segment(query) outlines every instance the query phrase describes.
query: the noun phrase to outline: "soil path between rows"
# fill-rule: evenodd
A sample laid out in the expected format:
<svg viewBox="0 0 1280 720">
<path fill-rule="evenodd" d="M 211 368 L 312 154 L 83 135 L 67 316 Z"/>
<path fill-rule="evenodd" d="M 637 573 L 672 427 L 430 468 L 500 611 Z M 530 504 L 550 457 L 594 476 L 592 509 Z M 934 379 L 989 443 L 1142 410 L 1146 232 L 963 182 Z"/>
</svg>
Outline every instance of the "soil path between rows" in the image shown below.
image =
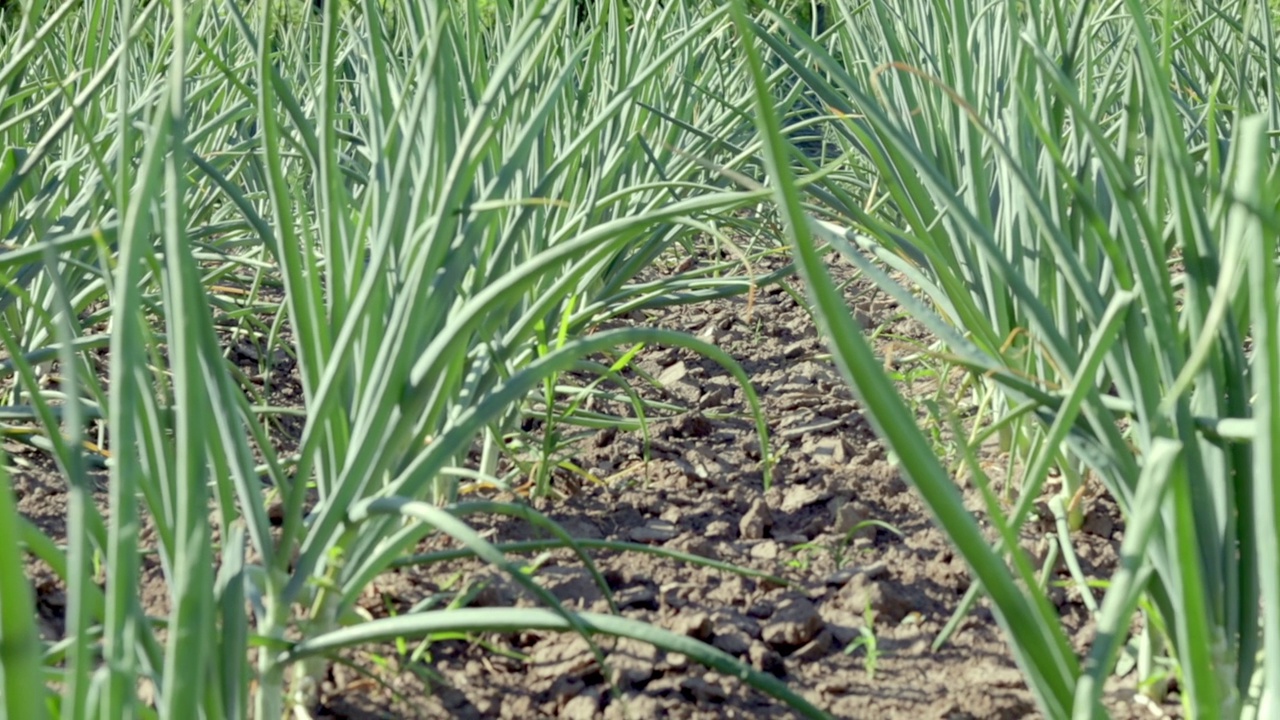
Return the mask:
<svg viewBox="0 0 1280 720">
<path fill-rule="evenodd" d="M 754 295 L 654 311 L 641 322 L 692 333 L 728 351 L 744 366 L 764 404 L 776 461 L 773 488 L 764 491 L 758 438 L 741 388 L 722 367 L 684 350 L 651 347 L 637 360 L 665 389 L 644 391 L 649 397 L 689 409 L 674 416 L 653 418 L 648 433 L 600 431 L 581 443 L 572 461 L 606 484 L 558 482 L 566 499 L 533 503 L 578 538 L 625 541 L 684 552 L 787 579 L 789 587 L 652 554 L 591 552 L 624 615 L 695 637 L 780 678 L 834 717 L 1005 720 L 1040 717 L 987 604 L 975 608 L 946 647 L 930 648 L 970 584 L 968 571 L 901 476 L 830 361 L 806 309 L 778 285 Z M 604 642 L 610 677 L 606 677 L 581 637 L 527 631 L 517 635 L 433 642 L 414 660 L 387 646 L 347 654 L 351 665 L 334 664 L 322 689 L 321 718 L 764 718 L 793 716 L 783 705 L 727 677 L 634 641 Z M 363 605 L 374 617 L 405 611 L 432 596 L 474 588 L 473 606 L 535 606 L 512 581 L 476 560 L 457 560 L 427 568 L 405 567 L 377 579 Z M 46 460 L 20 452 L 12 476 L 22 512 L 60 541 L 66 504 L 65 483 Z M 925 334 L 915 322 L 899 319 L 896 305 L 855 281 L 845 290 L 864 327 L 877 329 L 876 349 L 891 364 Z M 570 608 L 606 612 L 609 605 L 580 561 L 565 550 L 540 556 L 537 580 Z M 1106 498 L 1094 498 L 1088 525 L 1075 541 L 1081 562 L 1090 577 L 1109 578 L 1124 527 Z M 1087 650 L 1094 629 L 1077 593 L 1057 588 L 1051 594 L 1077 651 Z M 66 599 L 50 572 L 31 563 L 46 635 L 59 635 Z M 1106 705 L 1114 718 L 1178 717 L 1176 706 L 1156 707 L 1139 699 L 1121 679 L 1108 693 Z M 521 520 L 472 516 L 470 521 L 494 543 L 545 538 Z M 153 567 L 143 593 L 160 613 L 168 602 L 159 572 Z M 938 395 L 937 379 L 922 378 L 903 389 L 918 396 Z M 1028 527 L 1024 544 L 1033 555 L 1044 551 L 1043 527 Z M 964 488 L 966 505 L 977 513 L 983 504 L 976 489 Z M 448 538 L 433 537 L 423 551 L 454 547 Z M 1004 461 L 991 452 L 983 458 L 998 468 Z"/>
</svg>

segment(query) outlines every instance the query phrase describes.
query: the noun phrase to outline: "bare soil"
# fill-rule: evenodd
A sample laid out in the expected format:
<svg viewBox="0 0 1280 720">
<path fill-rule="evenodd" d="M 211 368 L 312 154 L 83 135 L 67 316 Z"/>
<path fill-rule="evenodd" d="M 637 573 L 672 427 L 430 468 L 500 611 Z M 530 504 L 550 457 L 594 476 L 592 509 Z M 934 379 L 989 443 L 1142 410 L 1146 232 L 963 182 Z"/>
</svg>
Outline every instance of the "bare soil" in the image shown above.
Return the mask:
<svg viewBox="0 0 1280 720">
<path fill-rule="evenodd" d="M 652 348 L 639 355 L 638 367 L 660 380 L 664 390 L 645 389 L 648 396 L 688 410 L 652 420 L 648 433 L 599 431 L 578 445 L 572 460 L 604 483 L 556 481 L 563 499 L 531 502 L 576 537 L 636 542 L 713 559 L 786 580 L 786 585 L 652 554 L 592 552 L 623 614 L 701 639 L 783 680 L 837 718 L 1013 719 L 1040 717 L 989 608 L 980 602 L 945 648 L 930 648 L 971 583 L 969 573 L 897 470 L 830 361 L 805 308 L 775 285 L 755 295 L 657 310 L 642 321 L 693 333 L 733 354 L 747 371 L 764 404 L 776 462 L 771 489 L 765 490 L 759 441 L 742 390 L 728 373 L 712 362 L 680 349 Z M 529 633 L 432 642 L 416 659 L 394 647 L 368 648 L 334 664 L 322 689 L 320 718 L 760 718 L 792 716 L 783 706 L 737 681 L 637 642 L 605 642 L 609 674 L 600 668 L 582 639 L 569 634 Z M 478 561 L 457 560 L 443 564 L 403 567 L 376 580 L 363 606 L 375 617 L 404 611 L 431 596 L 475 588 L 474 606 L 535 606 L 514 583 Z M 9 447 L 20 510 L 56 540 L 65 537 L 66 482 L 43 456 L 23 447 Z M 1114 506 L 1105 497 L 1093 496 L 1075 546 L 1087 575 L 1109 578 L 1124 528 Z M 846 291 L 865 327 L 877 330 L 877 348 L 891 366 L 924 331 L 856 281 Z M 606 612 L 609 605 L 581 563 L 566 550 L 540 557 L 538 580 L 569 607 Z M 66 597 L 52 573 L 33 561 L 29 569 L 38 593 L 42 626 L 47 636 L 60 637 Z M 1176 704 L 1155 705 L 1136 696 L 1123 678 L 1108 691 L 1107 705 L 1114 718 L 1179 717 Z M 1077 651 L 1087 650 L 1094 630 L 1077 592 L 1057 588 L 1051 594 Z M 494 543 L 545 537 L 519 520 L 473 516 L 469 520 Z M 914 397 L 948 397 L 963 414 L 965 401 L 927 375 L 903 386 Z M 143 596 L 161 613 L 168 602 L 159 569 L 149 565 Z M 1024 547 L 1037 557 L 1043 554 L 1045 526 L 1027 527 Z M 978 490 L 965 486 L 966 506 L 982 515 Z M 452 548 L 449 538 L 433 537 L 421 550 Z M 983 458 L 996 470 L 1004 459 L 986 447 Z M 507 493 L 497 498 L 524 503 L 523 496 Z"/>
</svg>

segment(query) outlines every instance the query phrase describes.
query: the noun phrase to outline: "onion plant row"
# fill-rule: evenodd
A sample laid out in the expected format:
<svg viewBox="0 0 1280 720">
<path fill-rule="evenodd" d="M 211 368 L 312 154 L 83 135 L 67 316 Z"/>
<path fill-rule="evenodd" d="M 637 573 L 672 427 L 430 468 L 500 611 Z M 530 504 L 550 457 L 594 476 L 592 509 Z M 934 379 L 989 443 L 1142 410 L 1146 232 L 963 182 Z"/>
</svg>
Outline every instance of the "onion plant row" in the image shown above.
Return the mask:
<svg viewBox="0 0 1280 720">
<path fill-rule="evenodd" d="M 754 18 L 733 7 L 753 64 L 774 192 L 832 352 L 900 460 L 903 469 L 972 569 L 976 581 L 970 594 L 988 596 L 1045 718 L 1105 717 L 1101 691 L 1125 653 L 1136 657 L 1141 689 L 1161 700 L 1175 678 L 1186 718 L 1272 718 L 1280 692 L 1280 508 L 1276 239 L 1280 234 L 1280 61 L 1273 18 L 1265 0 L 1141 3 L 1136 0 L 907 2 L 831 0 L 827 30 L 815 37 L 776 13 Z M 836 292 L 818 252 L 826 246 L 864 270 L 937 334 L 937 353 L 971 374 L 991 414 L 970 439 L 998 434 L 1016 462 L 1013 497 L 1001 497 L 969 450 L 960 462 L 987 498 L 986 527 L 964 507 L 950 468 L 935 455 Z M 1064 478 L 1049 504 L 1060 520 L 1052 539 L 1096 621 L 1096 637 L 1082 658 L 1073 653 L 1043 583 L 1018 541 L 1052 474 Z M 762 71 L 781 60 L 810 94 L 842 156 L 821 166 L 792 153 Z M 1119 565 L 1098 602 L 1072 551 L 1072 535 L 1089 511 L 1090 484 L 1103 487 L 1125 516 Z"/>
<path fill-rule="evenodd" d="M 815 718 L 822 713 L 774 679 L 704 644 L 624 618 L 567 611 L 519 564 L 465 523 L 469 513 L 505 513 L 536 524 L 595 568 L 571 536 L 522 504 L 459 502 L 461 480 L 511 485 L 500 458 L 531 407 L 571 426 L 578 406 L 558 379 L 568 372 L 627 388 L 620 371 L 645 344 L 679 345 L 705 354 L 742 382 L 762 436 L 765 426 L 745 374 L 722 350 L 684 334 L 644 328 L 598 329 L 614 315 L 749 288 L 737 260 L 705 277 L 657 276 L 648 271 L 672 247 L 740 225 L 768 191 L 737 189 L 724 170 L 755 175 L 750 85 L 727 8 L 701 3 L 595 3 L 584 20 L 576 3 L 554 0 L 476 3 L 332 1 L 314 16 L 284 2 L 51 0 L 21 3 L 23 12 L 0 28 L 0 276 L 0 339 L 6 352 L 5 428 L 51 456 L 67 482 L 67 537 L 50 539 L 16 513 L 7 482 L 0 496 L 0 635 L 4 704 L 9 716 L 273 718 L 314 709 L 320 675 L 333 654 L 379 640 L 535 629 L 637 637 L 730 673 Z M 545 610 L 424 611 L 375 620 L 359 613 L 356 603 L 380 574 L 400 565 L 430 533 L 442 533 L 523 585 Z M 67 585 L 66 635 L 37 638 L 22 564 L 27 554 L 50 566 Z M 295 363 L 305 407 L 274 407 L 272 357 Z M 142 548 L 166 581 L 168 614 L 157 618 L 140 596 Z M 299 415 L 301 433 L 288 453 L 276 446 L 278 422 Z M 257 348 L 258 373 L 230 361 L 228 342 Z"/>
</svg>

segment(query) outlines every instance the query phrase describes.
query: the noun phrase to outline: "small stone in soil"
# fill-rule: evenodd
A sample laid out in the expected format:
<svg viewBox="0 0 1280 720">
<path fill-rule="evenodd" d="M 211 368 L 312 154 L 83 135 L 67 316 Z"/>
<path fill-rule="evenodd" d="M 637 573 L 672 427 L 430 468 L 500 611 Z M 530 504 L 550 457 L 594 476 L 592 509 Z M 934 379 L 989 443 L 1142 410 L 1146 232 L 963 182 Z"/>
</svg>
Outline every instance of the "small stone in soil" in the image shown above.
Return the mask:
<svg viewBox="0 0 1280 720">
<path fill-rule="evenodd" d="M 833 642 L 833 634 L 825 627 L 815 638 L 791 654 L 790 659 L 798 661 L 816 661 L 826 656 L 830 652 Z"/>
<path fill-rule="evenodd" d="M 773 524 L 768 509 L 763 500 L 758 498 L 753 501 L 751 506 L 742 517 L 739 524 L 739 533 L 741 538 L 747 540 L 754 540 L 763 538 L 765 529 Z"/>
<path fill-rule="evenodd" d="M 783 601 L 772 614 L 770 622 L 763 628 L 762 635 L 764 641 L 773 646 L 787 646 L 794 647 L 806 644 L 815 637 L 825 624 L 812 602 L 801 596 L 792 596 Z"/>
<path fill-rule="evenodd" d="M 632 529 L 629 534 L 630 538 L 634 541 L 647 543 L 662 542 L 672 539 L 678 534 L 676 526 L 669 522 L 655 519 L 648 522 L 645 526 Z"/>
<path fill-rule="evenodd" d="M 609 703 L 605 710 L 604 715 L 604 720 L 630 720 L 634 718 L 657 718 L 664 714 L 657 698 L 646 694 L 636 694 L 627 696 Z"/>
<path fill-rule="evenodd" d="M 688 370 L 686 364 L 682 361 L 677 361 L 664 369 L 658 374 L 657 379 L 660 385 L 666 386 L 683 380 L 688 374 Z"/>
<path fill-rule="evenodd" d="M 492 717 L 498 714 L 500 707 L 500 702 L 498 698 L 488 696 L 478 698 L 472 701 L 472 705 L 480 716 L 485 717 Z"/>
<path fill-rule="evenodd" d="M 832 586 L 842 586 L 849 582 L 852 578 L 861 571 L 855 567 L 844 567 L 826 578 L 825 584 Z"/>
<path fill-rule="evenodd" d="M 709 522 L 704 532 L 705 537 L 715 539 L 732 539 L 732 526 L 728 521 L 720 520 Z"/>
<path fill-rule="evenodd" d="M 696 404 L 702 393 L 700 383 L 692 381 L 689 375 L 689 370 L 683 361 L 679 361 L 662 371 L 657 378 L 660 385 L 674 397 L 691 406 Z"/>
<path fill-rule="evenodd" d="M 619 608 L 634 608 L 656 610 L 659 606 L 656 589 L 646 584 L 622 589 L 613 595 Z"/>
<path fill-rule="evenodd" d="M 817 463 L 821 465 L 845 465 L 850 457 L 844 440 L 838 437 L 824 437 L 813 439 L 806 439 L 800 451 L 810 457 Z"/>
<path fill-rule="evenodd" d="M 762 643 L 752 643 L 749 653 L 751 664 L 758 670 L 769 673 L 780 678 L 786 676 L 786 666 L 780 654 Z"/>
<path fill-rule="evenodd" d="M 559 718 L 571 720 L 590 720 L 597 716 L 599 708 L 599 697 L 591 693 L 586 693 L 575 697 L 566 702 L 559 714 Z"/>
<path fill-rule="evenodd" d="M 566 641 L 560 641 L 558 637 L 542 644 L 531 653 L 532 666 L 531 673 L 540 678 L 558 680 L 574 674 L 588 672 L 596 663 L 588 642 L 576 635 Z"/>
<path fill-rule="evenodd" d="M 1085 517 L 1082 529 L 1085 531 L 1103 538 L 1110 539 L 1114 530 L 1114 522 L 1105 512 L 1100 509 L 1095 509 Z"/>
<path fill-rule="evenodd" d="M 779 552 L 779 544 L 773 541 L 762 541 L 754 545 L 751 549 L 750 554 L 752 558 L 767 560 L 777 559 Z"/>
<path fill-rule="evenodd" d="M 567 676 L 558 678 L 554 683 L 550 691 L 550 695 L 554 698 L 561 700 L 577 696 L 581 694 L 586 688 L 586 684 L 582 678 L 575 676 Z"/>
<path fill-rule="evenodd" d="M 653 645 L 628 638 L 622 638 L 607 659 L 608 664 L 613 674 L 613 683 L 624 686 L 640 686 L 649 681 L 653 676 L 657 659 L 657 650 Z"/>
<path fill-rule="evenodd" d="M 601 593 L 593 578 L 586 569 L 573 567 L 545 567 L 540 574 L 543 586 L 556 597 L 563 602 L 577 602 L 587 605 L 602 597 Z"/>
<path fill-rule="evenodd" d="M 723 703 L 727 698 L 727 693 L 719 683 L 709 682 L 705 678 L 694 677 L 684 679 L 681 683 L 683 694 L 700 703 Z"/>
<path fill-rule="evenodd" d="M 850 687 L 849 680 L 845 677 L 837 677 L 830 680 L 820 682 L 816 687 L 817 692 L 822 694 L 833 695 L 843 694 L 849 691 Z"/>
<path fill-rule="evenodd" d="M 783 429 L 778 434 L 779 438 L 785 440 L 794 439 L 813 434 L 819 434 L 836 430 L 844 423 L 843 419 L 835 419 L 827 420 L 812 420 Z"/>
<path fill-rule="evenodd" d="M 847 608 L 852 612 L 861 613 L 870 608 L 881 618 L 891 623 L 897 623 L 913 609 L 901 591 L 888 582 L 882 582 L 871 579 L 866 572 L 857 575 L 840 591 L 840 595 L 845 599 Z"/>
<path fill-rule="evenodd" d="M 834 511 L 834 532 L 844 535 L 869 518 L 868 510 L 859 503 L 848 501 L 840 504 Z"/>
<path fill-rule="evenodd" d="M 825 486 L 791 485 L 785 490 L 781 504 L 781 510 L 785 513 L 793 513 L 803 508 L 830 498 L 830 492 Z"/>
<path fill-rule="evenodd" d="M 712 542 L 705 538 L 694 536 L 688 536 L 676 539 L 667 545 L 673 549 L 693 555 L 713 559 L 717 556 Z"/>
<path fill-rule="evenodd" d="M 513 698 L 510 698 L 508 702 L 503 703 L 502 710 L 502 718 L 523 718 L 532 717 L 536 715 L 533 705 L 533 698 L 527 695 L 517 695 Z"/>
<path fill-rule="evenodd" d="M 464 693 L 454 688 L 442 688 L 439 694 L 438 698 L 446 708 L 455 710 L 460 708 L 467 704 L 467 699 Z"/>
<path fill-rule="evenodd" d="M 670 628 L 672 632 L 704 641 L 710 635 L 711 629 L 710 618 L 705 613 L 679 614 L 671 624 Z"/>
<path fill-rule="evenodd" d="M 716 635 L 712 642 L 713 646 L 728 654 L 740 657 L 749 651 L 751 644 L 751 639 L 747 632 L 733 628 Z"/>
</svg>

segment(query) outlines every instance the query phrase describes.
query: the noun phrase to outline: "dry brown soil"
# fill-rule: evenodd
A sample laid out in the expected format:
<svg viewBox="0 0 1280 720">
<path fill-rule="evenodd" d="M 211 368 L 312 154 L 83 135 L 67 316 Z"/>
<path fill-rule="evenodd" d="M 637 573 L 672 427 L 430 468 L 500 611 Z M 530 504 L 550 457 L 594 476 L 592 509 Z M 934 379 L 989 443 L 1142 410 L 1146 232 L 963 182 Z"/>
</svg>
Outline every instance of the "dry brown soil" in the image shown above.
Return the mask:
<svg viewBox="0 0 1280 720">
<path fill-rule="evenodd" d="M 653 419 L 647 442 L 640 433 L 599 431 L 577 446 L 571 459 L 605 483 L 556 481 L 564 499 L 532 502 L 576 537 L 636 542 L 712 558 L 786 579 L 788 586 L 648 554 L 592 552 L 624 615 L 696 637 L 782 679 L 837 718 L 1012 719 L 1039 717 L 990 610 L 980 603 L 947 646 L 936 652 L 930 646 L 970 584 L 968 572 L 890 460 L 825 351 L 806 310 L 777 285 L 756 295 L 651 312 L 643 321 L 693 333 L 729 351 L 745 367 L 764 404 L 776 460 L 773 488 L 764 490 L 759 445 L 741 388 L 720 366 L 680 349 L 651 348 L 639 356 L 639 367 L 661 380 L 665 390 L 646 389 L 647 395 L 688 409 Z M 597 665 L 583 640 L 569 634 L 529 633 L 432 642 L 417 661 L 389 646 L 353 653 L 333 666 L 322 690 L 321 718 L 759 718 L 792 716 L 782 705 L 740 683 L 634 641 L 605 642 L 610 678 Z M 473 606 L 534 606 L 511 581 L 476 561 L 456 560 L 446 564 L 402 568 L 377 580 L 364 605 L 375 616 L 404 611 L 434 594 L 477 588 Z M 64 532 L 65 482 L 40 455 L 20 450 L 12 475 L 22 511 L 57 539 Z M 879 330 L 876 347 L 889 364 L 908 372 L 898 361 L 924 333 L 914 322 L 897 318 L 896 305 L 856 281 L 846 290 L 865 327 Z M 1112 504 L 1097 496 L 1089 502 L 1089 521 L 1074 541 L 1086 574 L 1108 578 L 1124 528 Z M 583 566 L 567 551 L 543 557 L 536 578 L 569 607 L 607 612 L 607 603 Z M 1077 651 L 1088 648 L 1093 628 L 1078 593 L 1056 588 L 1051 594 Z M 1176 705 L 1155 706 L 1136 698 L 1123 678 L 1108 693 L 1107 706 L 1115 718 L 1178 717 Z M 51 573 L 32 563 L 46 635 L 58 636 L 66 600 Z M 544 537 L 520 520 L 471 518 L 492 542 L 506 542 Z M 966 400 L 925 377 L 903 387 L 917 398 L 944 398 L 964 413 Z M 150 568 L 144 597 L 162 612 L 166 596 L 157 568 Z M 1042 554 L 1044 526 L 1026 529 L 1025 547 Z M 965 487 L 966 505 L 981 515 L 978 491 Z M 869 635 L 875 638 L 875 658 L 854 642 Z M 450 540 L 436 537 L 423 550 L 452 548 Z M 995 472 L 1003 460 L 987 448 L 984 456 Z M 899 531 L 861 523 L 878 520 Z"/>
</svg>

